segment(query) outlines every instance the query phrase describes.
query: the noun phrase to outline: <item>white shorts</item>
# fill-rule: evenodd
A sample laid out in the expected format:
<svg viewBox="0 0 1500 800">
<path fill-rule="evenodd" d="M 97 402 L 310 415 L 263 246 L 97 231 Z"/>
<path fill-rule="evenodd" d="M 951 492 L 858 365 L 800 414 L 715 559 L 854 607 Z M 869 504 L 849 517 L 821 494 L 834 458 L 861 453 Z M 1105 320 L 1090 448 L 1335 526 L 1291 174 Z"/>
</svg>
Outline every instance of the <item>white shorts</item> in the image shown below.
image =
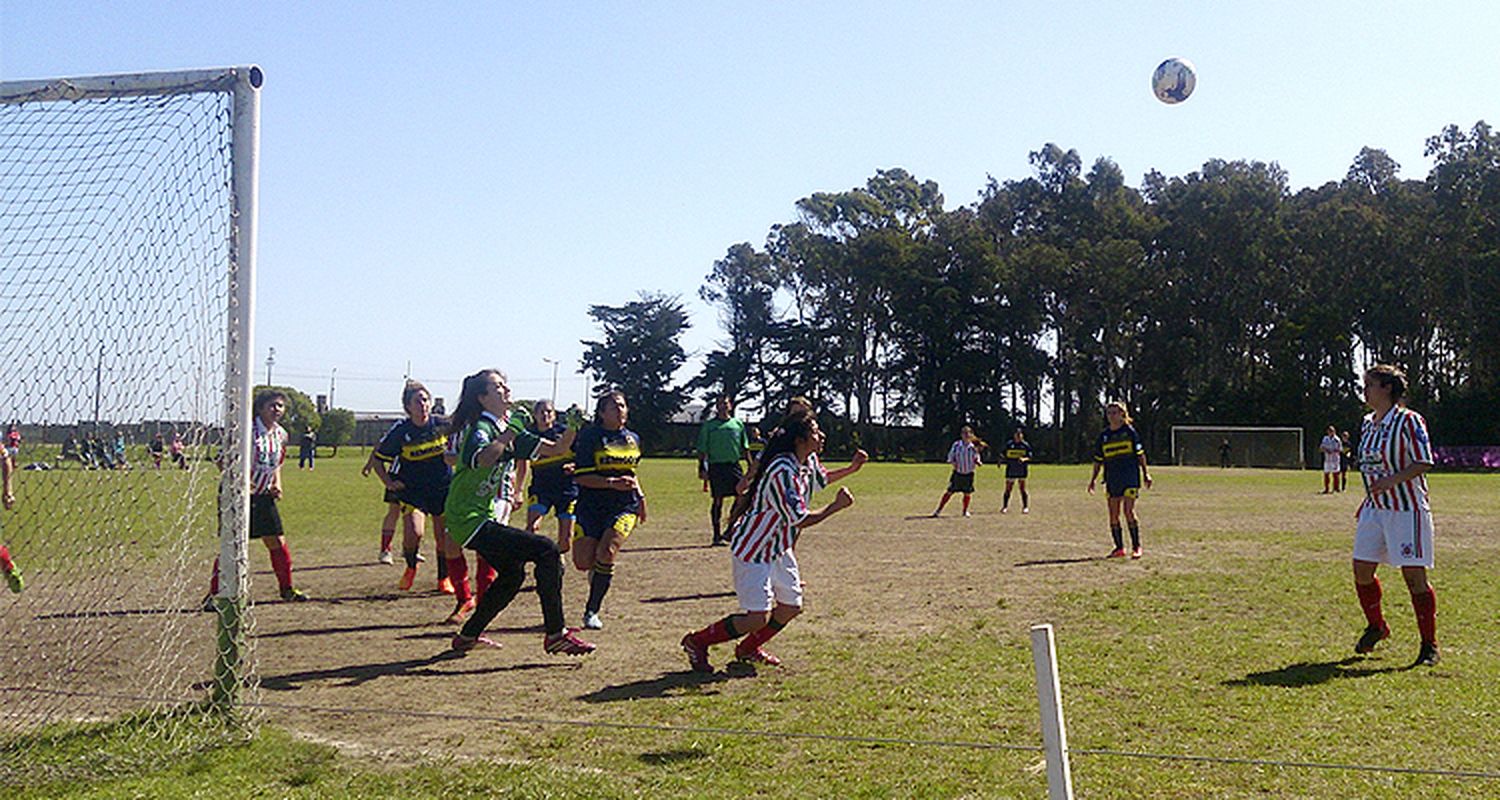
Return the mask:
<svg viewBox="0 0 1500 800">
<path fill-rule="evenodd" d="M 1336 473 L 1341 471 L 1341 454 L 1336 454 L 1324 453 L 1323 470 L 1324 473 Z"/>
<path fill-rule="evenodd" d="M 761 612 L 772 611 L 774 603 L 802 607 L 802 591 L 797 562 L 793 553 L 788 550 L 778 558 L 766 563 L 754 563 L 732 558 L 735 591 L 742 610 L 748 612 Z"/>
<path fill-rule="evenodd" d="M 1401 511 L 1377 509 L 1367 506 L 1359 513 L 1353 550 L 1354 560 L 1389 564 L 1393 566 L 1419 566 L 1429 568 L 1433 566 L 1433 525 L 1430 509 Z"/>
</svg>

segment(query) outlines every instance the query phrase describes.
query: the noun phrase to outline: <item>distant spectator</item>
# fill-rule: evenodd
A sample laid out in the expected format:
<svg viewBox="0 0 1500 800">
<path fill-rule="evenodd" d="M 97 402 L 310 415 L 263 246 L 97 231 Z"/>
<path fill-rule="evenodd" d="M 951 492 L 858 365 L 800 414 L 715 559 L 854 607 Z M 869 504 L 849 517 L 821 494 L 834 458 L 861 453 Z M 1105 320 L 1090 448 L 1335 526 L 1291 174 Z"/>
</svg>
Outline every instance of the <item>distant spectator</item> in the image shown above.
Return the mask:
<svg viewBox="0 0 1500 800">
<path fill-rule="evenodd" d="M 1229 438 L 1224 438 L 1218 448 L 1219 452 L 1220 462 L 1221 469 L 1230 468 L 1232 448 Z"/>
<path fill-rule="evenodd" d="M 148 445 L 148 451 L 153 461 L 154 468 L 160 470 L 163 457 L 165 450 L 165 444 L 163 435 L 159 431 Z"/>
<path fill-rule="evenodd" d="M 305 468 L 310 471 L 314 469 L 316 442 L 316 432 L 309 426 L 304 429 L 299 444 L 299 469 Z"/>
<path fill-rule="evenodd" d="M 185 454 L 185 446 L 180 434 L 174 432 L 174 436 L 169 448 L 169 452 L 172 462 L 180 468 L 184 470 L 188 469 L 188 463 Z"/>
<path fill-rule="evenodd" d="M 1338 480 L 1337 476 L 1340 471 L 1342 444 L 1333 425 L 1329 425 L 1320 444 L 1320 450 L 1323 455 L 1323 494 L 1327 494 L 1337 489 Z"/>
</svg>

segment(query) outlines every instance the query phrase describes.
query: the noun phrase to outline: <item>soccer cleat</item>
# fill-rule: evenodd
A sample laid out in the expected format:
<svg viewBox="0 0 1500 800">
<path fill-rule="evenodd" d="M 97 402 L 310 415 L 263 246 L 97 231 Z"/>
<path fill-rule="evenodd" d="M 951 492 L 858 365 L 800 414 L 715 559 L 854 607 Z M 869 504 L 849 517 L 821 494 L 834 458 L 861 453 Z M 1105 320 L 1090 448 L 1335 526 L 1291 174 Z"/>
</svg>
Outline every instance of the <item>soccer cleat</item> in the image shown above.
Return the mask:
<svg viewBox="0 0 1500 800">
<path fill-rule="evenodd" d="M 930 516 L 933 518 L 938 518 L 940 515 L 940 511 L 934 511 Z"/>
<path fill-rule="evenodd" d="M 393 553 L 389 550 L 382 550 L 378 558 L 378 563 L 389 565 L 394 563 Z"/>
<path fill-rule="evenodd" d="M 437 590 L 442 593 L 451 595 L 456 594 L 456 590 L 450 578 L 444 577 L 437 581 Z"/>
<path fill-rule="evenodd" d="M 688 657 L 692 671 L 700 673 L 712 673 L 713 669 L 708 657 L 708 648 L 698 642 L 693 633 L 689 633 L 682 638 L 681 647 Z"/>
<path fill-rule="evenodd" d="M 1435 643 L 1422 642 L 1418 655 L 1412 667 L 1426 666 L 1434 666 L 1440 661 L 1441 657 L 1438 647 Z"/>
<path fill-rule="evenodd" d="M 1022 514 L 1029 514 L 1029 507 L 1023 507 L 1022 510 Z"/>
<path fill-rule="evenodd" d="M 5 572 L 5 582 L 12 593 L 21 593 L 25 587 L 25 581 L 23 576 L 19 567 L 12 566 L 12 568 Z"/>
<path fill-rule="evenodd" d="M 1134 560 L 1138 560 L 1142 558 L 1143 552 L 1140 547 L 1136 547 L 1131 550 L 1130 558 Z"/>
<path fill-rule="evenodd" d="M 966 518 L 972 517 L 971 516 L 971 512 L 970 512 L 966 510 L 962 512 L 962 516 Z"/>
<path fill-rule="evenodd" d="M 1000 512 L 1000 513 L 1005 514 L 1009 513 L 1008 512 L 1008 507 L 1003 506 Z"/>
<path fill-rule="evenodd" d="M 407 567 L 397 585 L 398 590 L 405 591 L 410 590 L 414 583 L 416 575 L 416 568 L 412 567 Z"/>
<path fill-rule="evenodd" d="M 1116 558 L 1124 558 L 1126 555 L 1126 551 L 1122 548 L 1116 548 L 1108 554 L 1107 558 L 1113 559 Z"/>
<path fill-rule="evenodd" d="M 461 625 L 474 610 L 476 606 L 476 600 L 472 597 L 467 600 L 457 605 L 454 610 L 445 620 L 445 624 L 454 625 Z"/>
<path fill-rule="evenodd" d="M 547 653 L 580 656 L 593 652 L 597 648 L 594 644 L 580 638 L 575 634 L 576 629 L 566 629 L 554 635 L 549 635 L 544 638 L 544 649 Z"/>
<path fill-rule="evenodd" d="M 1368 625 L 1357 642 L 1354 649 L 1357 654 L 1366 654 L 1373 651 L 1377 643 L 1387 638 L 1390 632 L 1388 626 Z"/>
<path fill-rule="evenodd" d="M 747 663 L 756 663 L 774 667 L 779 667 L 782 663 L 781 659 L 760 647 L 756 647 L 753 651 L 744 652 L 737 648 L 735 652 L 735 657 L 737 661 Z"/>
<path fill-rule="evenodd" d="M 422 563 L 427 560 L 424 555 L 423 556 L 420 552 L 415 555 L 415 559 L 418 563 Z"/>
<path fill-rule="evenodd" d="M 603 630 L 604 624 L 596 611 L 585 610 L 583 617 L 583 628 L 591 630 Z"/>
<path fill-rule="evenodd" d="M 288 587 L 280 590 L 280 596 L 283 601 L 294 602 L 304 602 L 310 600 L 310 597 L 304 592 L 295 588 Z"/>
<path fill-rule="evenodd" d="M 451 650 L 460 653 L 466 653 L 481 645 L 492 648 L 501 648 L 500 643 L 483 635 L 471 638 L 460 634 L 454 636 L 450 643 Z"/>
</svg>

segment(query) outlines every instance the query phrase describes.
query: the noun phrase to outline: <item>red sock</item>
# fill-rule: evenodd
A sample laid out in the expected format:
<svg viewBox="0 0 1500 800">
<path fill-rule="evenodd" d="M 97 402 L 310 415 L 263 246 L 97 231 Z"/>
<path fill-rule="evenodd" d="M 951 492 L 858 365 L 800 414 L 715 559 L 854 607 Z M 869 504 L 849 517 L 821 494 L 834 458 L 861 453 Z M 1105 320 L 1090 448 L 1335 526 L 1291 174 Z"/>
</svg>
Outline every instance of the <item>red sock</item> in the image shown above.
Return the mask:
<svg viewBox="0 0 1500 800">
<path fill-rule="evenodd" d="M 384 552 L 390 551 L 395 533 L 394 529 L 382 529 L 381 534 L 381 551 Z"/>
<path fill-rule="evenodd" d="M 220 588 L 220 578 L 219 559 L 217 556 L 213 563 L 210 588 L 209 592 L 210 596 L 217 596 Z"/>
<path fill-rule="evenodd" d="M 476 565 L 475 596 L 481 597 L 493 582 L 497 575 L 496 571 L 482 556 L 476 555 Z"/>
<path fill-rule="evenodd" d="M 964 512 L 968 512 L 970 504 L 971 496 L 968 494 L 964 494 L 962 498 L 962 508 Z"/>
<path fill-rule="evenodd" d="M 745 637 L 736 648 L 736 653 L 751 653 L 780 632 L 786 625 L 773 619 L 767 625 Z"/>
<path fill-rule="evenodd" d="M 292 559 L 288 547 L 284 543 L 278 548 L 269 549 L 271 564 L 281 590 L 293 588 L 292 577 Z"/>
<path fill-rule="evenodd" d="M 706 647 L 715 644 L 729 641 L 741 635 L 731 627 L 733 617 L 731 616 L 720 620 L 705 628 L 691 635 L 702 645 Z"/>
<path fill-rule="evenodd" d="M 1368 584 L 1362 584 L 1356 583 L 1356 589 L 1361 607 L 1367 619 L 1369 625 L 1379 627 L 1383 629 L 1387 627 L 1381 608 L 1382 589 L 1378 578 Z"/>
<path fill-rule="evenodd" d="M 1436 605 L 1435 590 L 1429 585 L 1424 592 L 1411 594 L 1411 600 L 1415 613 L 1420 635 L 1423 643 L 1436 644 L 1435 634 L 1436 620 Z"/>
<path fill-rule="evenodd" d="M 14 565 L 9 553 L 8 548 L 4 545 L 0 545 L 0 569 L 7 573 L 14 570 Z"/>
<path fill-rule="evenodd" d="M 472 597 L 468 580 L 468 570 L 466 558 L 461 554 L 459 556 L 446 559 L 448 576 L 454 585 L 456 602 L 461 605 L 469 601 Z"/>
</svg>

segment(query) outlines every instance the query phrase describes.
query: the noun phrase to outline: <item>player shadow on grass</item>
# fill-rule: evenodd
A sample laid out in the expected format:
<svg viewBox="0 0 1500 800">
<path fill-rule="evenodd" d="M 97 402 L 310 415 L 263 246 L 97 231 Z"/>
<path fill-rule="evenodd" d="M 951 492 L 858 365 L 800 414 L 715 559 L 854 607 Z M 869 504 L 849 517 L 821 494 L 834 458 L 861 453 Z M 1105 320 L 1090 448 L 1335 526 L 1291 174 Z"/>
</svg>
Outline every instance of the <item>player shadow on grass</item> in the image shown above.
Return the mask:
<svg viewBox="0 0 1500 800">
<path fill-rule="evenodd" d="M 1249 673 L 1243 678 L 1223 681 L 1221 685 L 1238 687 L 1249 686 L 1273 686 L 1297 688 L 1321 684 L 1334 679 L 1359 678 L 1386 673 L 1406 671 L 1408 666 L 1392 666 L 1372 668 L 1351 668 L 1351 665 L 1368 663 L 1366 658 L 1351 656 L 1338 661 L 1326 662 L 1304 662 L 1288 665 L 1279 669 Z"/>
<path fill-rule="evenodd" d="M 504 664 L 464 669 L 434 669 L 436 665 L 463 660 L 466 654 L 445 651 L 427 657 L 380 663 L 354 664 L 331 668 L 260 676 L 260 687 L 275 691 L 295 691 L 301 689 L 304 684 L 329 680 L 337 687 L 357 687 L 378 678 L 397 676 L 432 677 L 497 674 L 537 669 L 572 669 L 573 665 L 565 662 L 547 663 L 538 662 L 514 664 Z"/>
<path fill-rule="evenodd" d="M 1016 562 L 1013 567 L 1022 567 L 1076 564 L 1112 560 L 1102 554 L 1101 556 L 1089 556 L 1051 559 L 1039 559 Z"/>
<path fill-rule="evenodd" d="M 641 599 L 639 602 L 646 603 L 665 603 L 696 600 L 731 598 L 736 596 L 736 592 L 731 591 L 727 592 L 703 593 L 662 596 Z"/>
<path fill-rule="evenodd" d="M 579 695 L 575 698 L 592 704 L 643 699 L 663 698 L 680 694 L 686 689 L 720 683 L 739 678 L 753 677 L 756 673 L 753 666 L 745 665 L 736 670 L 728 668 L 710 673 L 686 671 L 664 673 L 658 677 L 604 687 L 589 693 Z"/>
</svg>

